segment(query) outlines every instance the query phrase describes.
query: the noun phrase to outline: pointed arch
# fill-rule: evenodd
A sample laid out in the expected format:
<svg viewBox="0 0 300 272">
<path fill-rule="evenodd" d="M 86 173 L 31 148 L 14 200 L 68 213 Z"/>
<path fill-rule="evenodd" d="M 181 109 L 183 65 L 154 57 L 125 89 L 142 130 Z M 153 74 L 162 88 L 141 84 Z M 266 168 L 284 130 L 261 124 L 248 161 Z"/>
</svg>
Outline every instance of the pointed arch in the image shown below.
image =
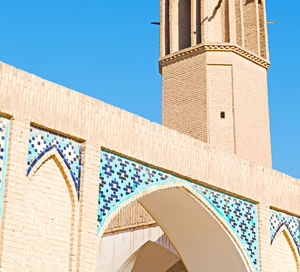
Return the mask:
<svg viewBox="0 0 300 272">
<path fill-rule="evenodd" d="M 230 239 L 233 244 L 231 251 L 233 247 L 237 251 L 236 254 L 240 256 L 242 260 L 239 261 L 243 263 L 244 271 L 248 271 L 252 272 L 256 271 L 249 257 L 247 252 L 242 243 L 229 225 L 226 221 L 205 198 L 199 193 L 191 186 L 185 182 L 172 182 L 153 186 L 142 191 L 135 195 L 131 197 L 121 204 L 110 211 L 98 234 L 99 239 L 98 244 L 103 235 L 105 230 L 113 219 L 116 216 L 120 213 L 127 207 L 134 202 L 137 201 L 145 208 L 156 221 L 160 226 L 166 235 L 173 244 L 184 263 L 187 268 L 189 267 L 182 256 L 182 252 L 176 247 L 176 243 L 171 239 L 168 232 L 160 223 L 156 216 L 151 213 L 148 208 L 146 204 L 145 199 L 150 196 L 159 194 L 163 192 L 171 191 L 172 189 L 177 190 L 181 190 L 181 192 L 187 194 L 187 196 L 193 204 L 204 210 L 203 212 L 209 214 L 212 221 L 222 229 L 223 237 L 228 237 L 227 246 Z M 186 223 L 192 223 L 191 221 Z"/>
<path fill-rule="evenodd" d="M 79 208 L 79 204 L 77 190 L 70 171 L 59 151 L 53 147 L 36 161 L 27 177 L 27 181 L 32 184 L 26 186 L 27 193 L 25 193 L 25 196 L 31 193 L 30 188 L 33 186 L 39 186 L 41 191 L 45 191 L 48 199 L 48 193 L 52 202 L 55 201 L 56 205 L 60 211 L 57 216 L 62 220 L 66 220 L 66 224 L 63 228 L 69 229 L 69 236 L 67 236 L 64 230 L 65 238 L 67 237 L 66 243 L 68 250 L 68 264 L 69 270 L 72 270 L 75 266 L 77 262 L 76 252 L 78 249 L 78 242 Z M 53 185 L 49 186 L 53 188 L 49 191 L 49 187 L 43 189 L 44 185 L 37 185 L 37 184 L 41 182 L 39 175 L 40 171 L 43 179 L 47 178 L 51 180 L 51 176 L 48 177 L 49 173 L 53 174 L 53 178 L 57 186 L 61 186 L 56 182 L 61 182 L 65 189 L 57 189 L 60 193 L 65 195 L 60 197 L 56 197 L 56 191 L 54 194 Z M 45 170 L 41 170 L 45 166 L 47 170 L 50 162 L 52 165 L 52 172 L 48 172 L 46 177 L 45 174 Z M 38 203 L 35 205 L 40 206 L 41 197 L 35 197 L 33 202 Z M 34 226 L 29 235 L 32 235 L 36 230 Z M 54 216 L 49 223 L 57 219 Z M 66 199 L 68 193 L 69 200 Z M 67 206 L 71 210 L 65 209 Z M 34 241 L 31 237 L 29 241 Z M 52 190 L 52 194 L 48 192 Z M 46 241 L 50 241 L 53 239 L 49 239 Z M 49 221 L 49 218 L 44 219 Z M 54 208 L 54 205 L 50 206 Z M 56 254 L 54 251 L 52 254 Z"/>
<path fill-rule="evenodd" d="M 69 166 L 59 149 L 54 145 L 47 149 L 47 151 L 37 157 L 31 164 L 28 169 L 27 174 L 28 179 L 31 180 L 33 177 L 44 163 L 51 159 L 53 159 L 63 175 L 68 187 L 70 188 L 70 193 L 74 202 L 78 201 L 79 193 L 73 176 Z"/>
<path fill-rule="evenodd" d="M 280 237 L 284 237 L 289 246 L 294 258 L 296 266 L 295 269 L 295 271 L 300 271 L 300 253 L 296 244 L 288 228 L 285 224 L 282 224 L 282 225 L 278 231 L 277 232 L 274 238 L 271 243 L 272 257 L 275 249 L 274 248 L 277 241 Z"/>
</svg>

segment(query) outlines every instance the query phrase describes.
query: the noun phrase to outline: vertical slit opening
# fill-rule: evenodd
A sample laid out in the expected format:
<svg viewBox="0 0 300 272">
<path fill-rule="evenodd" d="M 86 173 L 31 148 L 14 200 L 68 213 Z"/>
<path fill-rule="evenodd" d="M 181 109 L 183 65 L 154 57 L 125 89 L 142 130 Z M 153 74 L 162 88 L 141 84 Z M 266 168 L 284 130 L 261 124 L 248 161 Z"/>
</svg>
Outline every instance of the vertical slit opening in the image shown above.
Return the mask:
<svg viewBox="0 0 300 272">
<path fill-rule="evenodd" d="M 171 0 L 165 0 L 165 55 L 171 54 L 170 53 L 170 26 L 169 9 L 169 1 Z"/>
<path fill-rule="evenodd" d="M 179 32 L 179 49 L 183 49 L 191 46 L 191 0 L 179 0 L 178 6 Z"/>
<path fill-rule="evenodd" d="M 197 44 L 200 44 L 202 42 L 201 31 L 201 0 L 196 0 L 196 40 Z"/>
</svg>

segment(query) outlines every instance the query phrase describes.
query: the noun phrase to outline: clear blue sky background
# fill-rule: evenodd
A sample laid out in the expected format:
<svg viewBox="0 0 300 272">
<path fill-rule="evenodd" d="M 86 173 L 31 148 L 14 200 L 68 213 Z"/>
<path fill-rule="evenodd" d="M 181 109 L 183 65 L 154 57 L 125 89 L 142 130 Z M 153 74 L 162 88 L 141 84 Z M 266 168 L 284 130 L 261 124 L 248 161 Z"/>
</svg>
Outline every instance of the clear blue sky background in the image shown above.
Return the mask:
<svg viewBox="0 0 300 272">
<path fill-rule="evenodd" d="M 126 1 L 76 0 L 1 0 L 0 5 L 0 60 L 22 69 L 122 108 L 161 124 L 161 78 L 158 72 L 159 27 L 150 25 L 150 21 L 159 21 L 159 0 L 132 0 Z M 280 22 L 274 25 L 269 25 L 269 35 L 271 59 L 272 65 L 269 71 L 269 90 L 273 163 L 274 168 L 290 175 L 300 178 L 300 91 L 299 83 L 300 39 L 300 20 L 299 16 L 300 4 L 299 0 L 283 1 L 275 1 L 267 0 L 268 20 Z"/>
</svg>

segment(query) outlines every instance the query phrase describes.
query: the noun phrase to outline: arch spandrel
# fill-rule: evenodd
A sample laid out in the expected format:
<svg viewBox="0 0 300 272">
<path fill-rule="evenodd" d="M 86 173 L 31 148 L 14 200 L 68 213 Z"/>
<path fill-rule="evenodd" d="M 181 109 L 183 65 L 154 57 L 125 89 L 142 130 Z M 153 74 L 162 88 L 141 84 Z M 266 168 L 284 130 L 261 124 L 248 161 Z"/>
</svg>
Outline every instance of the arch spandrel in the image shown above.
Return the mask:
<svg viewBox="0 0 300 272">
<path fill-rule="evenodd" d="M 74 140 L 47 130 L 31 126 L 30 131 L 27 165 L 28 165 L 27 172 L 28 177 L 34 169 L 47 157 L 51 154 L 55 153 L 60 155 L 56 158 L 61 157 L 61 158 L 68 169 L 68 171 L 71 176 L 77 192 L 79 198 L 80 187 L 81 169 L 82 144 Z"/>
<path fill-rule="evenodd" d="M 281 230 L 284 230 L 288 233 L 295 244 L 298 252 L 299 257 L 300 255 L 300 218 L 296 216 L 291 215 L 275 210 L 271 210 L 270 213 L 270 232 L 271 244 L 272 244 L 277 235 L 283 231 Z"/>
<path fill-rule="evenodd" d="M 137 200 L 151 191 L 157 191 L 164 187 L 178 186 L 175 184 L 180 184 L 193 191 L 208 203 L 211 209 L 230 231 L 241 246 L 242 250 L 251 264 L 252 271 L 259 271 L 258 258 L 258 241 L 257 218 L 257 208 L 256 204 L 192 182 L 167 173 L 158 169 L 153 168 L 107 151 L 102 151 L 101 156 L 101 167 L 99 187 L 98 228 L 98 234 L 101 236 L 113 214 L 133 201 Z"/>
</svg>

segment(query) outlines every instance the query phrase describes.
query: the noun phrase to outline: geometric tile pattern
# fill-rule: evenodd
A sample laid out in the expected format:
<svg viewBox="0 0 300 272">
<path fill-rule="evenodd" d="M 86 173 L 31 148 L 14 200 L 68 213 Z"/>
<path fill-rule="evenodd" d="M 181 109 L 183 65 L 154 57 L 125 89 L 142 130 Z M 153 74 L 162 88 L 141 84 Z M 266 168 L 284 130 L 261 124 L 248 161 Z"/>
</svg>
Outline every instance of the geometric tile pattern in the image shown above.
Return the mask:
<svg viewBox="0 0 300 272">
<path fill-rule="evenodd" d="M 131 160 L 107 151 L 101 150 L 101 160 L 99 180 L 98 215 L 98 234 L 100 230 L 109 214 L 113 212 L 118 206 L 133 196 L 146 189 L 152 186 L 174 182 L 185 182 L 205 198 L 211 205 L 225 220 L 236 235 L 243 245 L 251 261 L 255 271 L 259 271 L 258 256 L 258 235 L 257 212 L 257 205 L 249 201 L 206 187 L 176 176 Z"/>
<path fill-rule="evenodd" d="M 275 210 L 271 210 L 270 215 L 270 227 L 271 243 L 272 243 L 281 227 L 282 227 L 284 224 L 289 231 L 298 249 L 299 254 L 300 256 L 300 218 L 296 216 L 294 216 L 281 212 Z"/>
<path fill-rule="evenodd" d="M 246 250 L 250 259 L 254 267 L 258 272 L 258 237 L 257 206 L 256 204 L 249 201 L 244 200 L 219 191 L 207 188 L 207 187 L 196 184 L 194 184 L 191 186 L 208 200 L 208 201 L 215 209 L 225 219 L 242 243 Z"/>
<path fill-rule="evenodd" d="M 74 182 L 77 192 L 77 194 L 79 199 L 80 188 L 81 166 L 82 148 L 82 144 L 79 142 L 69 138 L 44 129 L 38 128 L 31 125 L 30 132 L 28 155 L 27 164 L 28 166 L 27 173 L 28 176 L 34 166 L 46 153 L 55 148 L 65 163 L 69 170 Z"/>
<path fill-rule="evenodd" d="M 3 201 L 4 187 L 5 175 L 7 156 L 8 141 L 9 125 L 9 121 L 6 117 L 0 116 L 0 218 L 1 220 L 2 210 Z"/>
</svg>

